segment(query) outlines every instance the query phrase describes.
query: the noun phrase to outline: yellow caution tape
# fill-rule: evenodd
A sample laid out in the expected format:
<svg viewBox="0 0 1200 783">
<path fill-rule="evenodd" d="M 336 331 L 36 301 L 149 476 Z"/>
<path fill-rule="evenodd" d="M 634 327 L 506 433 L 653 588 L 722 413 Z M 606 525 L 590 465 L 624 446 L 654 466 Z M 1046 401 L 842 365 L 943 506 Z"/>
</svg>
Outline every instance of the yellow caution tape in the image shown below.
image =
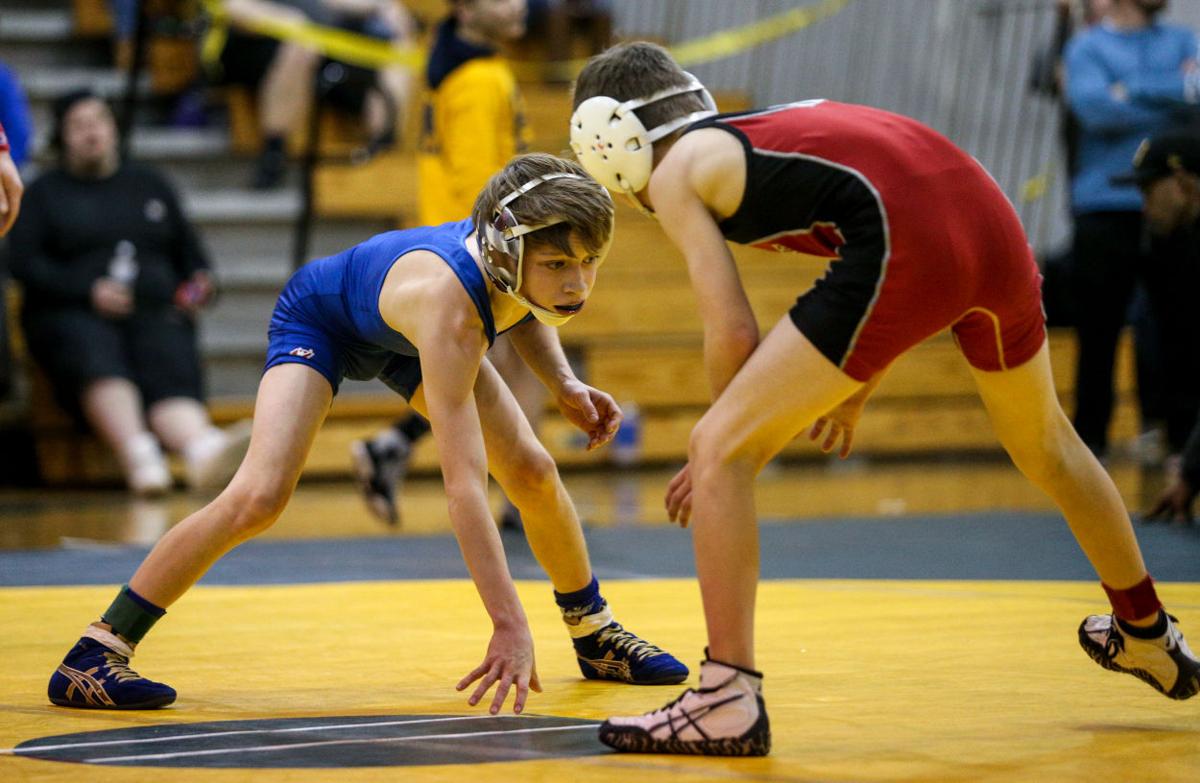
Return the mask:
<svg viewBox="0 0 1200 783">
<path fill-rule="evenodd" d="M 1029 203 L 1037 201 L 1044 197 L 1054 180 L 1053 166 L 1049 165 L 1040 172 L 1022 183 L 1020 190 L 1020 202 Z"/>
<path fill-rule="evenodd" d="M 327 56 L 345 63 L 370 68 L 399 65 L 415 70 L 423 66 L 425 55 L 415 47 L 399 47 L 390 42 L 340 29 L 327 27 L 308 22 L 256 18 L 238 21 L 238 28 L 264 36 L 306 45 Z M 202 46 L 202 55 L 206 63 L 214 63 L 218 58 L 226 40 L 229 23 L 223 0 L 202 0 L 213 21 L 213 26 Z"/>
<path fill-rule="evenodd" d="M 722 31 L 673 46 L 669 49 L 679 65 L 686 67 L 727 57 L 794 33 L 836 14 L 853 0 L 823 0 L 814 4 L 797 8 L 771 16 L 747 25 Z"/>
<path fill-rule="evenodd" d="M 398 64 L 415 70 L 422 67 L 425 59 L 423 53 L 413 47 L 398 47 L 389 42 L 355 33 L 305 22 L 256 19 L 238 22 L 238 27 L 257 34 L 307 45 L 327 56 L 349 64 L 372 68 Z M 779 13 L 752 23 L 681 43 L 669 49 L 680 65 L 687 67 L 724 58 L 796 32 L 838 13 L 853 0 L 821 0 L 813 4 Z M 214 22 L 202 46 L 204 61 L 211 64 L 218 59 L 226 39 L 229 20 L 222 0 L 201 0 Z M 586 65 L 586 58 L 531 66 L 514 62 L 514 66 L 522 75 L 535 70 L 538 74 L 572 78 Z"/>
</svg>

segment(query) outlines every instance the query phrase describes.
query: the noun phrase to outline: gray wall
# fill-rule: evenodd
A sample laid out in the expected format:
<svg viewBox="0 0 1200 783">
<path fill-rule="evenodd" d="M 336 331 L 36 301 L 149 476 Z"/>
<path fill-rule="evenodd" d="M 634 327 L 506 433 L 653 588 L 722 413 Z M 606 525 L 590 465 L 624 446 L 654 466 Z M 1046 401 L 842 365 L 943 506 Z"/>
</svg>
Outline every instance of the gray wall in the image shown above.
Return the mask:
<svg viewBox="0 0 1200 783">
<path fill-rule="evenodd" d="M 1050 40 L 1054 27 L 1054 0 L 852 0 L 839 14 L 794 34 L 733 57 L 692 67 L 698 77 L 713 88 L 746 91 L 758 106 L 815 97 L 869 104 L 915 117 L 949 136 L 988 167 L 1017 207 L 1034 247 L 1041 253 L 1064 242 L 1068 232 L 1056 106 L 1048 99 L 1029 93 L 1030 61 Z M 743 24 L 792 8 L 814 4 L 815 0 L 614 0 L 615 23 L 619 36 L 648 36 L 671 44 Z M 1200 29 L 1200 0 L 1174 0 L 1163 18 Z M 1038 197 L 1025 186 L 1035 177 L 1049 187 Z"/>
</svg>

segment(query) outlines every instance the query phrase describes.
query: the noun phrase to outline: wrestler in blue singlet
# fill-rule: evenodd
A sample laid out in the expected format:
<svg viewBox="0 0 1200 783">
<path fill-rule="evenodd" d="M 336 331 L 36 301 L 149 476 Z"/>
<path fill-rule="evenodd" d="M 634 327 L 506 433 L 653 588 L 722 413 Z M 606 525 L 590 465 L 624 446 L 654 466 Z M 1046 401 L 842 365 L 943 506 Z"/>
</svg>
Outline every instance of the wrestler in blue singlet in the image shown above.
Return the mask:
<svg viewBox="0 0 1200 783">
<path fill-rule="evenodd" d="M 403 335 L 386 324 L 377 306 L 383 283 L 395 260 L 408 253 L 422 249 L 438 255 L 451 267 L 475 305 L 491 346 L 496 336 L 487 281 L 464 244 L 474 227 L 470 219 L 454 223 L 383 233 L 338 254 L 308 263 L 293 275 L 279 296 L 268 330 L 269 343 L 265 370 L 288 361 L 308 365 L 328 379 L 336 395 L 341 379 L 368 380 L 376 377 L 409 400 L 422 381 L 417 348 Z"/>
</svg>

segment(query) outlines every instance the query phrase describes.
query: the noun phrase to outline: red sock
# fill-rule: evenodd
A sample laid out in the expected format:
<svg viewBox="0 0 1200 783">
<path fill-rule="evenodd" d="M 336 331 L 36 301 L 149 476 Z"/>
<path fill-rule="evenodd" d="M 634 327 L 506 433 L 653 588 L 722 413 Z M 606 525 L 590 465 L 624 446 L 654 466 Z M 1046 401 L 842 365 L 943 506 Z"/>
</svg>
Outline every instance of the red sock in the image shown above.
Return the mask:
<svg viewBox="0 0 1200 783">
<path fill-rule="evenodd" d="M 1122 589 L 1115 589 L 1102 582 L 1102 586 L 1108 596 L 1115 615 L 1120 619 L 1128 621 L 1133 621 L 1151 616 L 1162 608 L 1151 577 L 1147 575 L 1142 581 L 1128 588 Z"/>
</svg>

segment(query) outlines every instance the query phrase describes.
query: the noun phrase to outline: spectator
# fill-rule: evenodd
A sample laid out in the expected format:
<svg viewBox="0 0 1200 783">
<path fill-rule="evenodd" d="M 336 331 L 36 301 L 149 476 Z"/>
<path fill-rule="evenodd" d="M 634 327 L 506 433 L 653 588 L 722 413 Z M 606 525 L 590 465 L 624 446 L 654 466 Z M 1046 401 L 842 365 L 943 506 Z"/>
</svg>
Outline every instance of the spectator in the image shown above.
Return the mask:
<svg viewBox="0 0 1200 783">
<path fill-rule="evenodd" d="M 1112 8 L 1113 0 L 1085 0 L 1078 4 L 1065 0 L 1057 0 L 1055 31 L 1049 46 L 1034 58 L 1030 88 L 1053 99 L 1060 107 L 1060 135 L 1067 178 L 1072 181 L 1078 172 L 1079 123 L 1065 100 L 1065 75 L 1063 58 L 1066 45 L 1078 27 L 1076 16 L 1080 16 L 1084 29 L 1099 24 Z M 1162 429 L 1158 426 L 1164 417 L 1164 402 L 1163 361 L 1158 346 L 1160 336 L 1154 314 L 1148 305 L 1146 288 L 1139 282 L 1135 288 L 1127 319 L 1134 329 L 1138 403 L 1142 421 L 1142 434 L 1138 439 L 1137 454 L 1144 463 L 1155 464 L 1162 462 Z M 1042 263 L 1044 305 L 1049 326 L 1076 326 L 1074 286 L 1072 280 L 1074 265 L 1071 242 L 1063 248 L 1047 256 Z M 1081 9 L 1073 10 L 1072 5 L 1082 5 Z"/>
<path fill-rule="evenodd" d="M 1200 486 L 1200 424 L 1195 406 L 1196 375 L 1200 372 L 1200 340 L 1197 335 L 1193 312 L 1196 293 L 1200 290 L 1200 131 L 1177 130 L 1158 135 L 1143 145 L 1135 159 L 1134 170 L 1121 179 L 1136 183 L 1144 195 L 1144 213 L 1150 232 L 1158 238 L 1172 242 L 1173 252 L 1167 258 L 1182 269 L 1183 283 L 1169 289 L 1174 298 L 1165 308 L 1173 320 L 1164 324 L 1164 332 L 1175 338 L 1168 345 L 1170 367 L 1181 369 L 1183 378 L 1175 380 L 1172 387 L 1193 393 L 1182 401 L 1185 407 L 1190 401 L 1193 425 L 1186 442 L 1179 472 L 1169 478 L 1167 489 L 1148 514 L 1147 518 L 1170 518 L 1177 521 L 1191 522 L 1193 501 Z"/>
<path fill-rule="evenodd" d="M 1075 426 L 1089 448 L 1099 455 L 1107 450 L 1107 431 L 1113 404 L 1112 376 L 1115 348 L 1145 256 L 1140 194 L 1132 185 L 1112 185 L 1110 177 L 1125 168 L 1143 137 L 1165 129 L 1194 107 L 1200 94 L 1200 75 L 1196 63 L 1197 39 L 1191 31 L 1155 21 L 1167 0 L 1115 0 L 1105 21 L 1072 37 L 1066 49 L 1066 91 L 1070 110 L 1079 122 L 1077 165 L 1071 194 L 1074 217 L 1073 278 L 1079 352 L 1077 368 Z"/>
<path fill-rule="evenodd" d="M 14 73 L 4 63 L 0 61 L 0 122 L 6 131 L 7 143 L 12 160 L 18 167 L 22 166 L 28 158 L 32 125 L 27 98 Z"/>
<path fill-rule="evenodd" d="M 471 213 L 476 192 L 516 154 L 529 144 L 522 102 L 511 67 L 497 52 L 502 45 L 520 38 L 525 32 L 526 0 L 453 0 L 453 13 L 439 25 L 426 72 L 428 95 L 424 110 L 418 167 L 420 223 L 431 226 L 460 219 Z M 351 444 L 356 475 L 371 511 L 390 525 L 400 522 L 396 500 L 414 443 L 430 430 L 424 419 L 415 413 L 369 439 Z M 488 356 L 514 394 L 536 433 L 546 401 L 545 389 L 505 337 L 496 341 Z M 521 527 L 519 511 L 506 500 L 500 526 L 512 529 Z"/>
<path fill-rule="evenodd" d="M 201 373 L 194 318 L 214 295 L 209 263 L 172 190 L 154 170 L 120 160 L 116 127 L 110 108 L 94 94 L 80 90 L 56 101 L 52 143 L 59 152 L 61 165 L 31 183 L 22 215 L 12 234 L 10 258 L 15 278 L 24 284 L 23 324 L 32 356 L 46 372 L 63 407 L 82 417 L 115 450 L 130 489 L 139 494 L 156 494 L 169 488 L 170 478 L 159 443 L 182 454 L 190 486 L 211 486 L 227 480 L 245 448 L 249 432 L 225 432 L 213 426 L 201 401 Z"/>
<path fill-rule="evenodd" d="M 412 42 L 412 20 L 398 0 L 228 0 L 224 7 L 234 28 L 220 57 L 224 81 L 256 89 L 263 142 L 252 185 L 257 189 L 270 189 L 282 184 L 286 167 L 286 136 L 303 121 L 311 102 L 317 70 L 325 61 L 316 51 L 302 43 L 276 40 L 251 33 L 250 28 L 258 20 L 309 22 L 345 29 L 391 41 L 398 47 Z M 393 144 L 410 91 L 409 71 L 399 66 L 388 66 L 374 71 L 354 66 L 343 66 L 347 77 L 328 94 L 331 104 L 361 116 L 368 135 L 367 148 L 373 151 Z"/>
</svg>

